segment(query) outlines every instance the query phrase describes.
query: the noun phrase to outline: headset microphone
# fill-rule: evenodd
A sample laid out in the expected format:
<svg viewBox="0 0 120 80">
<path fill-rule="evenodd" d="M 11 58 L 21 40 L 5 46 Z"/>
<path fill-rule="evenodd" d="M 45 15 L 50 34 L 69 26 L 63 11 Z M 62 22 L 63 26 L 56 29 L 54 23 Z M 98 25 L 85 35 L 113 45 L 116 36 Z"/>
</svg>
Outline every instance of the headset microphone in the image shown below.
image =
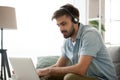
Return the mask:
<svg viewBox="0 0 120 80">
<path fill-rule="evenodd" d="M 76 24 L 77 23 L 79 23 L 79 20 L 73 16 L 71 12 L 67 9 L 62 7 L 62 8 L 59 9 L 64 9 L 65 11 L 69 13 L 72 18 L 72 22 Z"/>
</svg>

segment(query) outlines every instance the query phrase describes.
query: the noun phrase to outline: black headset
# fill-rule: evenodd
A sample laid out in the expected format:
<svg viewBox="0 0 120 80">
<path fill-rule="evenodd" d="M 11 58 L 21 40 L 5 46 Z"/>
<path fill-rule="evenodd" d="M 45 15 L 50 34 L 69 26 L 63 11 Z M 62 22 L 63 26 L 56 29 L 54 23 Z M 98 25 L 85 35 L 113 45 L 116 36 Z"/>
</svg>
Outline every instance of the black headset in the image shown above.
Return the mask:
<svg viewBox="0 0 120 80">
<path fill-rule="evenodd" d="M 77 23 L 79 23 L 79 20 L 73 16 L 71 12 L 66 8 L 62 8 L 64 7 L 60 8 L 60 9 L 64 9 L 67 13 L 68 12 L 72 19 L 72 22 L 76 24 Z"/>
</svg>

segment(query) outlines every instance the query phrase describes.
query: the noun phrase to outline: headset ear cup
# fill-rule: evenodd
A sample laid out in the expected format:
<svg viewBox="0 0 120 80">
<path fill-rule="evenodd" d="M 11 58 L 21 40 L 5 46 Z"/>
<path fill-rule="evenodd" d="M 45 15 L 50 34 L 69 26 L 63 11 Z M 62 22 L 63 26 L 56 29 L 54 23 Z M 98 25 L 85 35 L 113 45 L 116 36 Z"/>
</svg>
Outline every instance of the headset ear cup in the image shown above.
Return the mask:
<svg viewBox="0 0 120 80">
<path fill-rule="evenodd" d="M 77 22 L 78 24 L 78 19 L 76 18 L 72 18 L 72 22 L 76 24 Z"/>
<path fill-rule="evenodd" d="M 75 22 L 78 23 L 79 22 L 77 18 L 74 18 Z"/>
</svg>

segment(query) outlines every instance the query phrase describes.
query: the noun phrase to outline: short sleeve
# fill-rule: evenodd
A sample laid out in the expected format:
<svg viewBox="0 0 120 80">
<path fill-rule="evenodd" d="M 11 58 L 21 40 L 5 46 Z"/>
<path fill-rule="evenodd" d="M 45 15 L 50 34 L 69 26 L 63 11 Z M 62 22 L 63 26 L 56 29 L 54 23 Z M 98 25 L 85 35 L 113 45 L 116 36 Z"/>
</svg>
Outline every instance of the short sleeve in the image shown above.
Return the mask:
<svg viewBox="0 0 120 80">
<path fill-rule="evenodd" d="M 99 51 L 101 47 L 101 43 L 102 44 L 100 40 L 101 40 L 100 37 L 100 35 L 95 31 L 88 31 L 83 35 L 82 42 L 82 47 L 80 51 L 80 55 L 88 55 L 96 57 L 96 56 Z"/>
</svg>

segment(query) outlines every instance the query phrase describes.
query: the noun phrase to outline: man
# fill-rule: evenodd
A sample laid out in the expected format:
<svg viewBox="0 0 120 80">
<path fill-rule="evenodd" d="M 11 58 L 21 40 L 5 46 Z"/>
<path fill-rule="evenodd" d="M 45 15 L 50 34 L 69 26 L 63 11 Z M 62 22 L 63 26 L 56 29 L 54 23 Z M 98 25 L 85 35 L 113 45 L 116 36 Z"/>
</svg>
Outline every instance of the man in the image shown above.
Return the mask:
<svg viewBox="0 0 120 80">
<path fill-rule="evenodd" d="M 49 78 L 45 80 L 116 80 L 116 75 L 114 67 L 112 62 L 109 56 L 106 48 L 98 31 L 92 27 L 84 25 L 80 23 L 79 22 L 79 12 L 77 8 L 70 4 L 67 4 L 62 6 L 61 5 L 60 9 L 54 12 L 52 19 L 56 19 L 57 24 L 59 27 L 61 32 L 66 40 L 63 47 L 61 56 L 58 60 L 56 64 L 47 68 L 37 70 L 39 76 L 41 77 L 45 77 Z M 73 62 L 71 66 L 66 66 L 66 65 L 69 61 Z"/>
</svg>

